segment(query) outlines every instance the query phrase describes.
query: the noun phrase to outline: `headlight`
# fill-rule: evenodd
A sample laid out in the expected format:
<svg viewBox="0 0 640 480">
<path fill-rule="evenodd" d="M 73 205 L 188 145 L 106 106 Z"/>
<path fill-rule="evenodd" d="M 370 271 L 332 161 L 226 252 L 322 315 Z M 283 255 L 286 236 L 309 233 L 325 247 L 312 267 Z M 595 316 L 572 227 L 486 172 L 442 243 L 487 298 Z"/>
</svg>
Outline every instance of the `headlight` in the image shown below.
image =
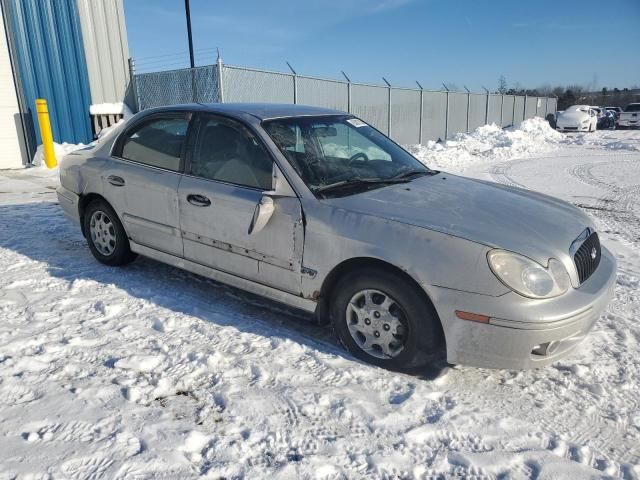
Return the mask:
<svg viewBox="0 0 640 480">
<path fill-rule="evenodd" d="M 561 262 L 555 259 L 550 259 L 546 268 L 531 259 L 511 252 L 496 249 L 490 251 L 487 255 L 488 262 L 491 269 L 501 282 L 514 291 L 526 297 L 535 298 L 552 298 L 563 294 L 572 286 L 566 269 Z"/>
</svg>

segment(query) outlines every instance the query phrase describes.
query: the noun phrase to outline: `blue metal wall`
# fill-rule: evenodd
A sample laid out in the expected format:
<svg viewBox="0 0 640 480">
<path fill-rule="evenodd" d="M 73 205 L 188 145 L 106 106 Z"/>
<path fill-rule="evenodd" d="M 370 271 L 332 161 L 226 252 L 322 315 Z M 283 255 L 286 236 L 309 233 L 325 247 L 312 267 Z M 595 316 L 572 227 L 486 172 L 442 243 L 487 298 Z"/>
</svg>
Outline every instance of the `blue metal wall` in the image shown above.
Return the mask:
<svg viewBox="0 0 640 480">
<path fill-rule="evenodd" d="M 10 19 L 12 42 L 20 79 L 22 94 L 33 120 L 37 142 L 41 143 L 35 110 L 35 98 L 45 98 L 48 102 L 54 139 L 54 142 L 87 143 L 92 140 L 89 111 L 90 101 L 89 81 L 76 2 L 76 0 L 14 0 L 5 3 Z"/>
</svg>

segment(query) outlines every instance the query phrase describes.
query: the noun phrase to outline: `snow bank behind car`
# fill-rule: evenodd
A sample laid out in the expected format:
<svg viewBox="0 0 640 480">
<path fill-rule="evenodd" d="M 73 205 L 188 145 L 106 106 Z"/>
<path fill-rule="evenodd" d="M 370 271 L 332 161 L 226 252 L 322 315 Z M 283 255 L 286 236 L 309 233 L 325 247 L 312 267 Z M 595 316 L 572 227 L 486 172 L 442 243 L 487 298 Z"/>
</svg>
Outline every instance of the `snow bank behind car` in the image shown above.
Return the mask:
<svg viewBox="0 0 640 480">
<path fill-rule="evenodd" d="M 607 131 L 602 131 L 592 134 L 579 133 L 563 134 L 553 129 L 545 119 L 535 117 L 524 121 L 517 128 L 511 127 L 503 129 L 495 124 L 484 125 L 469 134 L 460 133 L 450 140 L 443 142 L 428 141 L 426 145 L 410 145 L 405 147 L 417 158 L 431 168 L 453 172 L 462 173 L 471 167 L 480 167 L 498 160 L 507 161 L 511 159 L 526 157 L 550 151 L 561 145 L 576 145 L 611 150 L 626 150 L 635 151 L 640 150 L 640 132 L 629 132 L 623 139 Z"/>
<path fill-rule="evenodd" d="M 484 125 L 469 134 L 458 134 L 452 139 L 442 143 L 430 141 L 425 145 L 413 145 L 408 147 L 409 151 L 421 161 L 432 168 L 461 172 L 472 166 L 498 159 L 506 159 L 525 156 L 550 150 L 567 139 L 564 135 L 552 129 L 546 120 L 536 117 L 522 122 L 518 128 L 503 129 L 495 124 Z"/>
</svg>

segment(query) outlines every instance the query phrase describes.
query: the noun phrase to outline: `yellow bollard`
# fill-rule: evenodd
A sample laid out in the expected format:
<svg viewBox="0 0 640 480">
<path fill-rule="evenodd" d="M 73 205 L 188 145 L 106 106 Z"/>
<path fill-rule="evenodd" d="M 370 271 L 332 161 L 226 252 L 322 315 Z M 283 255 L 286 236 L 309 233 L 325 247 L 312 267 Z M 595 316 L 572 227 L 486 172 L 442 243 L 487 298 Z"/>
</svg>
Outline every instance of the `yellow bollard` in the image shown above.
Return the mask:
<svg viewBox="0 0 640 480">
<path fill-rule="evenodd" d="M 54 149 L 53 140 L 47 102 L 45 99 L 36 99 L 36 108 L 44 150 L 44 160 L 47 167 L 51 169 L 57 167 L 57 162 Z"/>
</svg>

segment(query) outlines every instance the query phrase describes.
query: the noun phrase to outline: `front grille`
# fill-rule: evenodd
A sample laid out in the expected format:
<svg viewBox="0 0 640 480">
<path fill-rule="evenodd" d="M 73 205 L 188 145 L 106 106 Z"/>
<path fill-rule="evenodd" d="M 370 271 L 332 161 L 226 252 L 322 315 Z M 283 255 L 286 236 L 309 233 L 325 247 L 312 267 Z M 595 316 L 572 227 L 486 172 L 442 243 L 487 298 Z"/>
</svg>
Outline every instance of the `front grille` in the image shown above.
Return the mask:
<svg viewBox="0 0 640 480">
<path fill-rule="evenodd" d="M 589 278 L 598 267 L 601 257 L 601 249 L 599 239 L 597 233 L 593 232 L 578 249 L 574 255 L 574 262 L 576 266 L 579 278 L 581 284 Z"/>
</svg>

